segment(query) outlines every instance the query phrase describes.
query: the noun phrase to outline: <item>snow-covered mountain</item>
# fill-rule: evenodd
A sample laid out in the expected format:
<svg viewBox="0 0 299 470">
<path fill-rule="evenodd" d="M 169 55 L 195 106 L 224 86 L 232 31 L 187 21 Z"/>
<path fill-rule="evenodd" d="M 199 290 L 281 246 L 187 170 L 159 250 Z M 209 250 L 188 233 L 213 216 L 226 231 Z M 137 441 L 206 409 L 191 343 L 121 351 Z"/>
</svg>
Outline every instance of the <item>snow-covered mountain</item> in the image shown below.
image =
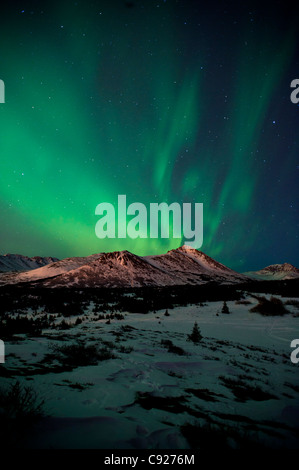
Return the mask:
<svg viewBox="0 0 299 470">
<path fill-rule="evenodd" d="M 81 258 L 68 258 L 25 273 L 0 275 L 0 284 L 10 284 L 39 281 L 39 285 L 46 287 L 130 287 L 153 286 L 190 285 L 196 285 L 211 282 L 226 284 L 240 283 L 248 280 L 247 277 L 232 270 L 214 260 L 198 250 L 184 246 L 161 255 L 141 257 L 126 251 L 97 254 Z"/>
<path fill-rule="evenodd" d="M 149 264 L 145 259 L 127 251 L 105 253 L 93 260 L 81 266 L 66 273 L 62 274 L 54 279 L 45 281 L 45 286 L 50 287 L 60 287 L 64 286 L 77 287 L 138 287 L 147 285 L 150 286 L 171 285 L 175 284 L 175 280 L 167 273 L 163 272 Z"/>
<path fill-rule="evenodd" d="M 228 284 L 242 282 L 248 280 L 245 276 L 232 270 L 211 258 L 202 252 L 185 245 L 165 254 L 156 256 L 148 256 L 144 258 L 152 265 L 180 280 L 179 284 L 199 284 L 211 281 Z"/>
<path fill-rule="evenodd" d="M 282 264 L 274 264 L 257 271 L 253 271 L 244 273 L 246 275 L 250 277 L 255 279 L 266 280 L 285 280 L 290 279 L 299 278 L 299 269 L 288 263 Z"/>
<path fill-rule="evenodd" d="M 24 271 L 33 270 L 54 262 L 58 261 L 58 258 L 48 257 L 41 257 L 37 256 L 33 257 L 29 257 L 17 254 L 6 254 L 4 255 L 0 255 L 0 272 L 7 272 L 18 271 L 16 272 Z"/>
<path fill-rule="evenodd" d="M 68 258 L 61 260 L 54 258 L 48 264 L 42 265 L 42 267 L 33 268 L 24 272 L 7 272 L 4 274 L 0 274 L 0 285 L 13 283 L 37 281 L 39 280 L 52 278 L 68 272 L 72 270 L 76 269 L 85 264 L 87 264 L 93 260 L 99 258 L 102 254 L 98 254 L 85 257 L 74 257 Z"/>
</svg>

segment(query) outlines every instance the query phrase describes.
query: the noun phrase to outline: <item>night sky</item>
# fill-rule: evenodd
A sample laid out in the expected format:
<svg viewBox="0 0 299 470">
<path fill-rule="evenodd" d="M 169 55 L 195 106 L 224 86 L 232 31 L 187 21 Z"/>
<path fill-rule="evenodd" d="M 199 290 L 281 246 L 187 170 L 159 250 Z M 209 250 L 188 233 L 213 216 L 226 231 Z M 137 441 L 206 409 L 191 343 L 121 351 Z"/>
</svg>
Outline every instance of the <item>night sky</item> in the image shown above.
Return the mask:
<svg viewBox="0 0 299 470">
<path fill-rule="evenodd" d="M 290 101 L 290 82 L 299 76 L 299 11 L 286 2 L 210 2 L 181 0 L 97 1 L 61 1 L 6 1 L 0 12 L 0 77 L 5 83 L 5 103 L 0 106 L 0 253 L 65 257 L 126 249 L 139 255 L 158 254 L 179 246 L 179 239 L 98 239 L 95 234 L 95 207 L 102 202 L 117 203 L 117 194 L 126 194 L 128 203 L 141 202 L 148 207 L 151 202 L 204 203 L 203 245 L 200 250 L 238 271 L 258 269 L 270 264 L 288 262 L 299 266 L 298 236 L 299 106 Z"/>
</svg>

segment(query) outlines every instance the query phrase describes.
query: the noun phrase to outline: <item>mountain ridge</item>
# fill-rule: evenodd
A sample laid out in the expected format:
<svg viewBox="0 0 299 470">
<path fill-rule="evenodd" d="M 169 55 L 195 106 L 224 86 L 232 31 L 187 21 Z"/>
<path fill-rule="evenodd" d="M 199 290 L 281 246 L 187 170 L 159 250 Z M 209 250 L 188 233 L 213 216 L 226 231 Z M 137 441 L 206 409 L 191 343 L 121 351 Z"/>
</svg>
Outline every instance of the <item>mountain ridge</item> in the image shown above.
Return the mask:
<svg viewBox="0 0 299 470">
<path fill-rule="evenodd" d="M 20 255 L 2 255 L 5 259 L 21 260 L 22 270 L 13 272 L 4 271 L 0 276 L 0 285 L 16 285 L 28 284 L 32 286 L 37 285 L 44 287 L 130 287 L 153 286 L 198 285 L 214 282 L 220 284 L 235 284 L 257 280 L 272 280 L 291 279 L 299 277 L 299 269 L 288 263 L 280 265 L 272 265 L 255 272 L 239 273 L 208 256 L 203 252 L 184 245 L 160 255 L 139 256 L 126 250 L 95 254 L 84 257 L 71 257 L 60 260 L 50 257 L 27 257 Z"/>
<path fill-rule="evenodd" d="M 165 254 L 141 257 L 126 250 L 96 254 L 85 257 L 75 257 L 55 261 L 39 268 L 19 273 L 7 273 L 0 275 L 0 285 L 10 284 L 35 283 L 45 287 L 130 287 L 153 286 L 196 285 L 214 282 L 228 284 L 233 284 L 248 281 L 247 277 L 234 271 L 199 251 L 187 246 L 183 246 L 169 251 Z"/>
<path fill-rule="evenodd" d="M 0 255 L 0 273 L 16 271 L 17 272 L 26 271 L 36 269 L 44 266 L 53 262 L 59 261 L 58 258 L 50 257 L 43 257 L 39 256 L 29 257 L 24 255 L 7 253 L 9 254 Z"/>
<path fill-rule="evenodd" d="M 299 276 L 299 269 L 289 263 L 285 263 L 281 264 L 276 264 L 270 265 L 257 271 L 250 271 L 242 274 L 244 274 L 254 279 L 267 280 L 284 280 L 298 278 Z"/>
</svg>

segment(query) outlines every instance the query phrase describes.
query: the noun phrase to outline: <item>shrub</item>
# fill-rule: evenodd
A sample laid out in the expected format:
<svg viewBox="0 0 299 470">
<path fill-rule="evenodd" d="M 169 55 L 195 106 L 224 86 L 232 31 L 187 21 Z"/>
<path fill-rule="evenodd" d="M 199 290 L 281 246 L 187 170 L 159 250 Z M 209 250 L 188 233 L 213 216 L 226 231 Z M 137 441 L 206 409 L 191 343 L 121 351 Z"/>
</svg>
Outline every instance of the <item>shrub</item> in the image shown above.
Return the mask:
<svg viewBox="0 0 299 470">
<path fill-rule="evenodd" d="M 249 383 L 242 380 L 240 375 L 237 379 L 223 376 L 219 376 L 219 378 L 224 385 L 231 390 L 235 397 L 237 401 L 241 402 L 245 402 L 248 400 L 260 401 L 264 401 L 272 399 L 277 399 L 277 397 L 271 393 L 262 389 L 256 385 L 252 385 Z"/>
<path fill-rule="evenodd" d="M 63 319 L 59 325 L 56 327 L 62 330 L 68 329 L 72 328 L 73 325 L 72 324 L 68 322 Z"/>
<path fill-rule="evenodd" d="M 129 354 L 130 353 L 134 350 L 132 346 L 126 346 L 122 345 L 118 347 L 118 351 L 121 353 Z"/>
<path fill-rule="evenodd" d="M 0 415 L 8 417 L 11 419 L 19 419 L 34 420 L 43 416 L 43 411 L 44 401 L 39 400 L 36 393 L 31 386 L 22 386 L 18 381 L 12 384 L 8 390 L 0 389 Z"/>
<path fill-rule="evenodd" d="M 31 386 L 23 386 L 17 381 L 7 389 L 1 388 L 0 391 L 0 419 L 1 423 L 0 430 L 0 440 L 2 448 L 12 448 L 20 445 L 22 440 L 28 435 L 28 430 L 40 419 L 45 416 L 44 411 L 44 401 L 39 398 L 37 394 Z"/>
<path fill-rule="evenodd" d="M 167 348 L 168 352 L 173 353 L 179 355 L 187 355 L 186 351 L 180 347 L 173 344 L 172 341 L 168 340 L 161 340 L 161 345 Z"/>
<path fill-rule="evenodd" d="M 257 305 L 250 309 L 251 312 L 256 312 L 266 316 L 276 316 L 283 315 L 288 312 L 281 300 L 278 298 L 272 296 L 269 300 L 264 297 L 256 297 L 258 301 Z"/>
<path fill-rule="evenodd" d="M 52 347 L 53 351 L 58 355 L 58 359 L 64 362 L 68 365 L 75 366 L 79 366 L 96 365 L 100 361 L 115 358 L 115 357 L 111 350 L 106 346 L 101 348 L 97 348 L 97 347 L 93 345 L 73 344 L 68 345 L 61 345 L 63 346 L 56 345 Z"/>
</svg>

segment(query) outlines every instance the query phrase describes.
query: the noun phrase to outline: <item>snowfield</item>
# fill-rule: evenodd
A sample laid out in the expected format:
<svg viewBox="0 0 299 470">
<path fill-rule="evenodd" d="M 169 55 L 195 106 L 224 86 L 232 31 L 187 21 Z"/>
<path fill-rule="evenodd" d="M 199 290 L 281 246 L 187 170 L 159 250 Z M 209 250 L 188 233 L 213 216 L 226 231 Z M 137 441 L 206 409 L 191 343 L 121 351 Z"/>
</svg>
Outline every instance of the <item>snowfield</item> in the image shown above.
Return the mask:
<svg viewBox="0 0 299 470">
<path fill-rule="evenodd" d="M 289 313 L 283 316 L 267 317 L 248 311 L 258 302 L 248 294 L 246 301 L 251 302 L 247 305 L 231 301 L 227 302 L 231 314 L 221 314 L 223 302 L 210 302 L 202 306 L 194 305 L 169 309 L 165 317 L 165 310 L 144 314 L 126 313 L 124 319 L 98 320 L 91 303 L 86 309 L 82 323 L 75 325 L 77 317 L 66 318 L 73 325 L 66 329 L 57 329 L 62 317 L 56 317 L 57 328 L 46 330 L 38 337 L 15 335 L 13 340 L 6 342 L 6 364 L 0 364 L 0 383 L 3 388 L 18 380 L 22 385 L 31 386 L 45 402 L 46 417 L 24 435 L 20 445 L 33 448 L 176 449 L 203 448 L 214 442 L 213 430 L 221 433 L 222 438 L 231 448 L 238 448 L 242 439 L 254 440 L 260 445 L 281 448 L 298 448 L 299 428 L 299 365 L 290 361 L 290 342 L 299 336 L 299 319 L 297 306 L 288 306 Z M 95 361 L 90 366 L 71 363 L 61 351 L 61 346 L 72 344 L 106 349 L 113 357 Z M 198 345 L 186 340 L 196 321 L 203 337 Z"/>
</svg>

